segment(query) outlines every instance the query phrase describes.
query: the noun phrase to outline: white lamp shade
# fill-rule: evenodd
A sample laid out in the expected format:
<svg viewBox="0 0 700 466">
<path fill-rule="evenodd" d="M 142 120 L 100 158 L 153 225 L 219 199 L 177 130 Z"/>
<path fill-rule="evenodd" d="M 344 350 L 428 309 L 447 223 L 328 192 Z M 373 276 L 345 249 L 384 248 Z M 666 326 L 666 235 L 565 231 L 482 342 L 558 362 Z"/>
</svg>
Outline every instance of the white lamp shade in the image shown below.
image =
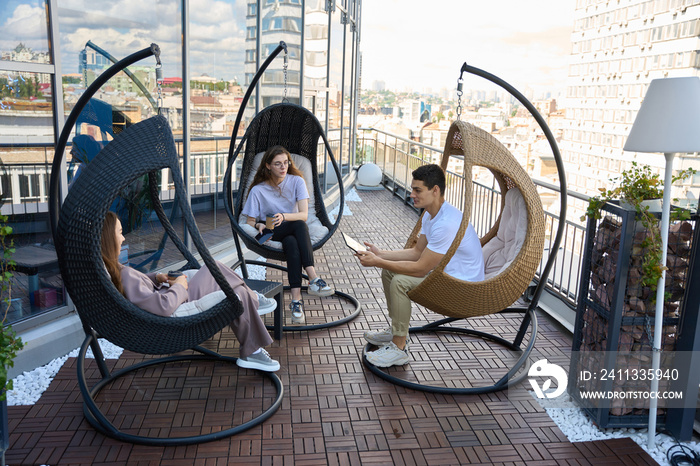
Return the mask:
<svg viewBox="0 0 700 466">
<path fill-rule="evenodd" d="M 656 79 L 651 81 L 646 94 L 624 147 L 624 151 L 645 152 L 677 153 L 700 152 L 700 77 L 689 77 Z"/>
</svg>

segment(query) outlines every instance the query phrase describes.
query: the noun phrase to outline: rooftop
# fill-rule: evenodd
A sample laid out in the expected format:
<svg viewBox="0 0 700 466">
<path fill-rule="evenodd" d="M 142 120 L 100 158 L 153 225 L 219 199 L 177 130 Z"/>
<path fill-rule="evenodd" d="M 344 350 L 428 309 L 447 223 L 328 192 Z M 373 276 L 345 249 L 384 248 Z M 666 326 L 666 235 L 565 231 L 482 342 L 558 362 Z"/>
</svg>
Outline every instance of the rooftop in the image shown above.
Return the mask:
<svg viewBox="0 0 700 466">
<path fill-rule="evenodd" d="M 151 447 L 123 443 L 98 434 L 84 419 L 76 376 L 76 358 L 69 358 L 35 406 L 9 406 L 10 447 L 6 454 L 7 464 L 353 464 L 538 464 L 542 465 L 599 464 L 657 464 L 631 439 L 571 443 L 530 393 L 526 381 L 506 391 L 482 395 L 440 395 L 406 389 L 377 378 L 362 365 L 363 331 L 386 326 L 385 302 L 379 270 L 362 268 L 337 233 L 315 256 L 317 271 L 339 290 L 353 295 L 362 303 L 363 311 L 352 322 L 328 329 L 300 332 L 285 332 L 281 341 L 276 341 L 267 349 L 282 365 L 279 375 L 285 390 L 281 408 L 263 424 L 231 438 L 188 447 Z M 256 415 L 275 392 L 271 383 L 253 371 L 243 370 L 234 365 L 206 363 L 181 363 L 143 370 L 104 390 L 98 400 L 108 405 L 115 424 L 153 435 L 181 435 L 185 432 L 216 431 Z M 412 364 L 392 370 L 402 377 L 450 386 L 478 385 L 504 373 L 504 359 L 512 357 L 507 350 L 473 338 L 452 333 L 422 333 L 411 336 Z M 360 202 L 348 202 L 339 228 L 359 240 L 370 240 L 383 248 L 400 248 L 418 217 L 413 210 L 385 191 L 359 191 Z M 572 335 L 539 312 L 539 329 L 532 360 L 544 357 L 567 368 Z M 509 314 L 470 319 L 459 324 L 513 338 L 521 316 Z M 336 298 L 305 298 L 308 323 L 319 323 L 347 312 L 347 305 Z M 238 356 L 238 342 L 227 328 L 204 345 L 225 355 Z M 419 325 L 443 317 L 415 305 L 412 324 Z M 115 369 L 149 357 L 124 351 L 119 359 L 106 362 Z M 98 382 L 99 373 L 92 359 L 86 369 L 92 381 Z M 282 279 L 282 272 L 269 268 L 267 279 Z"/>
</svg>

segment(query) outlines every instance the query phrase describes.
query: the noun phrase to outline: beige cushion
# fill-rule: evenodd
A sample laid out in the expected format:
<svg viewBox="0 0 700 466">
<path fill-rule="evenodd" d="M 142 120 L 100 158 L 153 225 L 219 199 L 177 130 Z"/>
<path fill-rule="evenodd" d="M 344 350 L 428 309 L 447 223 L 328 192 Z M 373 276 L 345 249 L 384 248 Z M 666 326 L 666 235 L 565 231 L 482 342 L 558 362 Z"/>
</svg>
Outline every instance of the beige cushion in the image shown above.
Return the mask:
<svg viewBox="0 0 700 466">
<path fill-rule="evenodd" d="M 496 276 L 509 267 L 522 248 L 528 227 L 527 206 L 519 189 L 513 187 L 507 191 L 505 201 L 497 234 L 486 244 L 482 248 L 486 279 Z"/>
<path fill-rule="evenodd" d="M 316 216 L 315 203 L 315 194 L 313 188 L 312 167 L 309 160 L 297 154 L 291 154 L 294 164 L 302 174 L 309 194 L 307 223 L 311 243 L 315 244 L 327 235 L 329 230 L 320 221 Z M 253 162 L 254 171 L 252 169 L 246 184 L 247 188 L 241 205 L 245 205 L 252 181 L 265 153 L 263 151 L 255 155 Z M 251 237 L 255 237 L 258 233 L 257 229 L 247 223 L 247 215 L 241 214 L 239 217 L 239 223 L 242 229 Z M 275 249 L 282 249 L 282 243 L 270 240 L 264 244 Z"/>
</svg>

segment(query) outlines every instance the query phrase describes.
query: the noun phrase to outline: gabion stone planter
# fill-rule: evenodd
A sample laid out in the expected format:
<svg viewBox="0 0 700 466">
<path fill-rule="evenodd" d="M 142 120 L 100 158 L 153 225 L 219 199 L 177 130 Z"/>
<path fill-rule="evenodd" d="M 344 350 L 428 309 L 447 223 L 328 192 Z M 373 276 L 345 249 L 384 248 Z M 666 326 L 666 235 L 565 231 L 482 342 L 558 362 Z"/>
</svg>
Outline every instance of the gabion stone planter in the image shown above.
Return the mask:
<svg viewBox="0 0 700 466">
<path fill-rule="evenodd" d="M 642 264 L 647 252 L 642 243 L 649 233 L 635 217 L 635 213 L 608 202 L 602 209 L 602 219 L 589 219 L 588 224 L 572 351 L 568 389 L 570 394 L 599 427 L 646 427 L 648 423 L 648 403 L 636 398 L 590 399 L 587 394 L 593 392 L 640 393 L 651 390 L 648 374 L 651 362 L 655 308 L 655 295 L 650 287 L 643 284 Z M 668 368 L 677 345 L 689 273 L 693 234 L 697 221 L 696 216 L 688 221 L 680 221 L 670 224 L 663 324 L 662 353 L 662 368 Z M 669 391 L 679 375 L 670 373 L 659 380 L 659 391 Z M 666 411 L 660 403 L 657 425 L 665 425 Z"/>
</svg>

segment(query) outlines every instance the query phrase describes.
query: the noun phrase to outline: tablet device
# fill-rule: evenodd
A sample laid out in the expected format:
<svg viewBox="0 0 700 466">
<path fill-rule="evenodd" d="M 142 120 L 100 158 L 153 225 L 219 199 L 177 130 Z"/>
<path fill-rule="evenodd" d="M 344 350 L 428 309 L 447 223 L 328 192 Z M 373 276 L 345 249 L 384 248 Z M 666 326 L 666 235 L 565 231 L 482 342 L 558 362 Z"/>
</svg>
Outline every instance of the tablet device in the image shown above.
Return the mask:
<svg viewBox="0 0 700 466">
<path fill-rule="evenodd" d="M 269 229 L 265 228 L 262 232 L 255 236 L 255 239 L 259 242 L 257 243 L 262 244 L 264 243 L 273 236 L 273 231 Z"/>
<path fill-rule="evenodd" d="M 351 237 L 344 233 L 342 233 L 345 242 L 348 247 L 356 253 L 362 251 L 367 251 L 367 249 L 365 245 L 357 241 Z"/>
</svg>

